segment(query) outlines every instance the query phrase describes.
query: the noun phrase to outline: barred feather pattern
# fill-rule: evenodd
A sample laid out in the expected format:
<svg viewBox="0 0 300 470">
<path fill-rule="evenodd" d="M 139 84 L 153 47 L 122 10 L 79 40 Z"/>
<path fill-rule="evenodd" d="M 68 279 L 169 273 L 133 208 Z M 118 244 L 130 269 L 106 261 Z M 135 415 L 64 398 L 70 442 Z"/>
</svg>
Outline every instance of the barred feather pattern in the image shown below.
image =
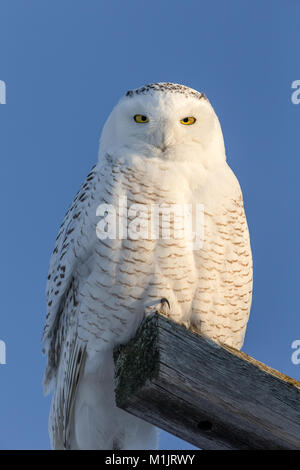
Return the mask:
<svg viewBox="0 0 300 470">
<path fill-rule="evenodd" d="M 135 333 L 144 316 L 161 307 L 161 298 L 167 298 L 170 306 L 165 312 L 171 319 L 203 334 L 215 341 L 238 349 L 242 347 L 251 305 L 252 293 L 252 259 L 249 235 L 242 194 L 238 181 L 227 163 L 220 124 L 207 98 L 201 93 L 178 84 L 158 83 L 133 90 L 120 100 L 106 122 L 101 136 L 98 163 L 92 169 L 74 199 L 60 228 L 50 262 L 47 290 L 47 314 L 43 338 L 47 361 L 44 379 L 44 389 L 47 394 L 53 389 L 52 405 L 49 418 L 49 430 L 52 447 L 56 449 L 154 449 L 157 445 L 157 432 L 153 426 L 117 408 L 114 399 L 113 347 L 128 341 Z M 205 212 L 202 221 L 202 244 L 194 247 L 183 229 L 179 237 L 174 235 L 175 219 L 171 218 L 170 237 L 164 237 L 163 219 L 159 218 L 159 237 L 144 236 L 136 237 L 130 232 L 124 237 L 101 238 L 97 230 L 102 219 L 97 210 L 101 204 L 108 204 L 116 209 L 117 223 L 124 214 L 120 206 L 120 199 L 127 201 L 128 223 L 133 224 L 138 214 L 143 226 L 152 226 L 153 205 L 160 208 L 200 204 Z M 144 124 L 139 124 L 133 119 L 138 112 L 147 115 Z M 179 218 L 185 228 L 186 221 L 182 214 Z M 194 125 L 182 125 L 187 121 Z M 183 120 L 190 115 L 192 120 Z"/>
<path fill-rule="evenodd" d="M 146 307 L 159 301 L 160 297 L 167 297 L 171 306 L 169 314 L 172 319 L 197 330 L 216 341 L 238 348 L 242 346 L 251 303 L 252 285 L 252 263 L 247 224 L 244 212 L 241 193 L 234 177 L 229 168 L 224 166 L 224 172 L 236 185 L 236 197 L 219 196 L 223 202 L 216 211 L 215 205 L 211 208 L 203 193 L 204 208 L 204 243 L 202 249 L 190 251 L 186 240 L 153 240 L 147 239 L 101 240 L 96 237 L 96 208 L 101 203 L 112 204 L 118 208 L 117 196 L 127 196 L 128 204 L 143 204 L 150 208 L 152 204 L 182 204 L 190 201 L 194 194 L 182 177 L 182 192 L 174 191 L 173 181 L 183 173 L 179 163 L 176 170 L 165 162 L 155 161 L 130 167 L 120 161 L 112 164 L 108 155 L 105 165 L 98 165 L 90 173 L 68 212 L 59 234 L 51 264 L 48 285 L 48 321 L 45 328 L 45 340 L 49 343 L 47 371 L 45 377 L 46 386 L 54 376 L 56 385 L 50 421 L 53 446 L 57 448 L 70 448 L 72 413 L 79 378 L 86 356 L 104 351 L 117 344 L 124 343 L 132 337 L 142 319 Z M 156 176 L 149 180 L 149 165 Z M 146 219 L 150 222 L 150 209 Z"/>
</svg>

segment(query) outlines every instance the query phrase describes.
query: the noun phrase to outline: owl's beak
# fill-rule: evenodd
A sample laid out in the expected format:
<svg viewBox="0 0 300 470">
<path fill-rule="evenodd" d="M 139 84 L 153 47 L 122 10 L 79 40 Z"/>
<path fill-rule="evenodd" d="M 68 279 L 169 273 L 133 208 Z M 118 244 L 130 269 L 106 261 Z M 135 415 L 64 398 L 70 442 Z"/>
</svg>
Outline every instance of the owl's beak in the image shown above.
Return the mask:
<svg viewBox="0 0 300 470">
<path fill-rule="evenodd" d="M 171 142 L 172 136 L 169 129 L 164 120 L 160 120 L 157 131 L 155 137 L 155 147 L 161 150 L 161 152 L 165 152 L 169 146 Z"/>
<path fill-rule="evenodd" d="M 161 143 L 158 147 L 163 153 L 166 150 L 168 145 L 167 144 L 167 132 L 164 130 L 162 130 L 161 135 Z"/>
</svg>

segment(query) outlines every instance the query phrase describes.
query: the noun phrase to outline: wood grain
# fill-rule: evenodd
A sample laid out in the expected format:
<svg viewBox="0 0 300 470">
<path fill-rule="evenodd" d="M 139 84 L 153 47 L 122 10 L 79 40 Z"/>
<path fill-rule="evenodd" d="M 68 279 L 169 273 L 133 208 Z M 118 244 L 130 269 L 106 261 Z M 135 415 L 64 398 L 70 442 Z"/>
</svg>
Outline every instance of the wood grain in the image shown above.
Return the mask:
<svg viewBox="0 0 300 470">
<path fill-rule="evenodd" d="M 226 346 L 221 346 L 200 334 L 191 331 L 159 314 L 156 314 L 141 325 L 135 337 L 126 345 L 116 348 L 114 352 L 117 406 L 202 449 L 300 449 L 300 382 L 293 379 L 261 363 L 244 353 Z"/>
</svg>

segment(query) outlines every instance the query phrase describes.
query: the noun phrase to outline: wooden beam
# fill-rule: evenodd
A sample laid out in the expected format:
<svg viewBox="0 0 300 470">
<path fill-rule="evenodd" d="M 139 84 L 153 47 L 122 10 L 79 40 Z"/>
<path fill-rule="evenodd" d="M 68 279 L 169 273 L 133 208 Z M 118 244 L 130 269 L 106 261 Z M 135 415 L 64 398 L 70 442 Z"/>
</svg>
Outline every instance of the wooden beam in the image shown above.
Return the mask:
<svg viewBox="0 0 300 470">
<path fill-rule="evenodd" d="M 116 348 L 114 352 L 116 385 L 116 398 L 117 406 L 202 449 L 300 449 L 300 382 L 293 379 L 257 361 L 246 354 L 226 346 L 221 346 L 206 337 L 191 331 L 161 315 L 155 314 L 153 317 L 144 321 L 133 339 L 126 345 Z"/>
</svg>

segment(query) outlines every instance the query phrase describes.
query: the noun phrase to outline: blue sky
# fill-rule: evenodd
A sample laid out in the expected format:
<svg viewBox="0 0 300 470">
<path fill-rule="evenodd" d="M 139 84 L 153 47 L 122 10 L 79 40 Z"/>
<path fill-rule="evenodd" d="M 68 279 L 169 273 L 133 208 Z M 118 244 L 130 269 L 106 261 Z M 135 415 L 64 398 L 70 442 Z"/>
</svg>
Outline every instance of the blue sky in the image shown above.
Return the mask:
<svg viewBox="0 0 300 470">
<path fill-rule="evenodd" d="M 0 337 L 7 346 L 7 365 L 0 365 L 0 449 L 49 449 L 47 426 L 50 399 L 42 396 L 41 383 L 44 365 L 40 341 L 45 311 L 44 291 L 49 259 L 59 225 L 67 207 L 97 157 L 98 139 L 103 124 L 112 107 L 126 90 L 154 81 L 168 81 L 182 83 L 206 93 L 219 116 L 223 130 L 229 163 L 241 183 L 249 225 L 254 261 L 254 289 L 252 310 L 243 350 L 257 359 L 300 380 L 300 367 L 291 362 L 291 342 L 300 338 L 300 326 L 298 296 L 300 283 L 299 264 L 300 254 L 299 239 L 300 106 L 291 103 L 291 83 L 300 78 L 300 5 L 298 0 L 219 0 L 182 2 L 178 0 L 125 1 L 79 0 L 0 0 L 0 77 L 7 85 L 7 104 L 0 105 L 1 207 L 1 292 Z M 166 449 L 192 448 L 188 445 L 162 432 L 160 447 Z"/>
</svg>

